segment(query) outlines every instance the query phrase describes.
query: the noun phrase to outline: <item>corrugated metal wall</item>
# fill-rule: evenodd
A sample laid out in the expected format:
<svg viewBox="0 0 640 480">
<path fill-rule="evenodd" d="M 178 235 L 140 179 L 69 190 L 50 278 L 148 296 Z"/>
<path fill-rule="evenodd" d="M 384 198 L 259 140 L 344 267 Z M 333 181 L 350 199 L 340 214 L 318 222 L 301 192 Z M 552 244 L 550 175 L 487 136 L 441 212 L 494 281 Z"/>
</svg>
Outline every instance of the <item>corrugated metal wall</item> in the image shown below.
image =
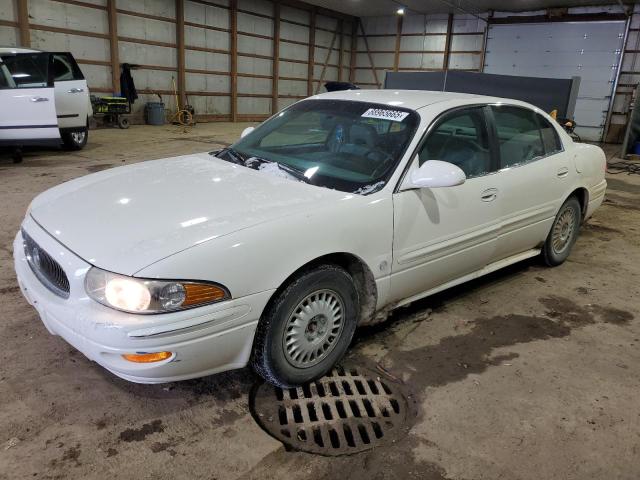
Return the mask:
<svg viewBox="0 0 640 480">
<path fill-rule="evenodd" d="M 141 97 L 133 108 L 139 116 L 146 101 L 157 101 L 159 93 L 169 108 L 174 109 L 173 82 L 181 87 L 178 31 L 184 24 L 184 89 L 188 102 L 194 106 L 201 120 L 261 120 L 283 107 L 316 91 L 321 81 L 348 79 L 353 21 L 351 17 L 309 6 L 300 2 L 284 2 L 277 4 L 268 0 L 2 0 L 0 4 L 0 45 L 13 46 L 20 45 L 20 4 L 26 4 L 29 24 L 28 34 L 30 47 L 47 50 L 71 51 L 78 61 L 94 94 L 113 94 L 110 14 L 115 17 L 112 21 L 116 36 L 118 62 L 139 65 L 132 73 Z M 236 62 L 232 61 L 231 51 L 237 51 Z M 180 19 L 180 4 L 183 12 Z"/>
<path fill-rule="evenodd" d="M 436 71 L 445 68 L 478 72 L 481 68 L 485 21 L 471 15 L 426 15 L 408 14 L 403 17 L 391 16 L 362 18 L 362 25 L 358 32 L 357 62 L 355 79 L 357 84 L 365 88 L 376 88 L 384 82 L 385 71 Z"/>
</svg>

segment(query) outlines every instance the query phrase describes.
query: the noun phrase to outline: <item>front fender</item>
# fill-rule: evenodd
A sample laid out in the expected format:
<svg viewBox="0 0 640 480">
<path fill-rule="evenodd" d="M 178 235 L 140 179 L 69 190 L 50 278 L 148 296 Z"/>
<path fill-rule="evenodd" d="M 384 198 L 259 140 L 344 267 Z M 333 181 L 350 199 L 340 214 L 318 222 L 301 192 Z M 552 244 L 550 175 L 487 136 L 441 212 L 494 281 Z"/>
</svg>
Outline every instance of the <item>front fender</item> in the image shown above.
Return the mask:
<svg viewBox="0 0 640 480">
<path fill-rule="evenodd" d="M 136 276 L 148 278 L 171 278 L 214 281 L 222 284 L 230 290 L 233 299 L 268 290 L 277 289 L 292 274 L 302 266 L 320 257 L 338 252 L 351 254 L 363 260 L 372 272 L 378 286 L 378 305 L 385 303 L 390 270 L 393 233 L 393 206 L 390 192 L 382 192 L 367 196 L 347 194 L 335 203 L 320 208 L 284 217 L 235 232 L 183 251 L 155 263 L 137 272 Z"/>
</svg>

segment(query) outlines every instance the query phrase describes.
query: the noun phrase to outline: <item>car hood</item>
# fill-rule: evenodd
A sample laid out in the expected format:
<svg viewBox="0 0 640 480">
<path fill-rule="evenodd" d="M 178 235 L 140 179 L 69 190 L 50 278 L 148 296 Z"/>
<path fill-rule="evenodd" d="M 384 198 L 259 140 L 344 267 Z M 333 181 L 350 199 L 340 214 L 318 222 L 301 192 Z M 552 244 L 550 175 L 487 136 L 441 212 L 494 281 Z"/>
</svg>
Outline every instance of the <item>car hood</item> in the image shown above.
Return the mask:
<svg viewBox="0 0 640 480">
<path fill-rule="evenodd" d="M 91 264 L 107 270 L 130 275 L 157 261 L 181 251 L 249 227 L 285 216 L 315 209 L 344 197 L 344 193 L 277 176 L 267 171 L 258 171 L 224 161 L 205 153 L 147 162 L 111 169 L 64 183 L 36 197 L 29 212 L 38 224 L 70 250 Z"/>
</svg>

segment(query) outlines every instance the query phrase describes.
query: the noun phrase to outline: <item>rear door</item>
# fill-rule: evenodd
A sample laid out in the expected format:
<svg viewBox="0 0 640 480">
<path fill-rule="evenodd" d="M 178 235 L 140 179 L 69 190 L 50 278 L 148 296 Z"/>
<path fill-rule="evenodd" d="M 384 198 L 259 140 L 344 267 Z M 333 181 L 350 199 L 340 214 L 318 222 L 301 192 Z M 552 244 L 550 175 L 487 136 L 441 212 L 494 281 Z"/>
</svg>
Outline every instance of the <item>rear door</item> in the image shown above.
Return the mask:
<svg viewBox="0 0 640 480">
<path fill-rule="evenodd" d="M 56 144 L 60 141 L 60 135 L 57 120 L 54 89 L 48 79 L 48 53 L 30 53 L 28 54 L 5 55 L 0 58 L 0 122 L 0 144 L 7 145 Z"/>
<path fill-rule="evenodd" d="M 51 53 L 50 62 L 51 75 L 54 82 L 58 122 L 61 129 L 67 128 L 82 127 L 86 126 L 89 101 L 89 97 L 87 83 L 73 56 L 69 52 L 63 53 Z"/>
<path fill-rule="evenodd" d="M 499 147 L 503 218 L 496 253 L 497 260 L 538 247 L 546 238 L 558 210 L 565 198 L 574 179 L 575 172 L 570 154 L 565 151 L 555 127 L 544 117 L 528 108 L 508 105 L 492 106 L 494 129 Z"/>
</svg>

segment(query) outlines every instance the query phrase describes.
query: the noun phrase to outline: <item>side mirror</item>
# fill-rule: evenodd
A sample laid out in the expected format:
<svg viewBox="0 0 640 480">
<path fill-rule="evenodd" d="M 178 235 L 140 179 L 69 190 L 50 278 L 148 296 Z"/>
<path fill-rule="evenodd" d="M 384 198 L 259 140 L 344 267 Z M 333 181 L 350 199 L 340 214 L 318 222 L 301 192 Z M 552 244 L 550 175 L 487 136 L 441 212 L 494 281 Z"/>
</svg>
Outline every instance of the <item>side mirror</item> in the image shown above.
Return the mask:
<svg viewBox="0 0 640 480">
<path fill-rule="evenodd" d="M 460 185 L 464 183 L 466 179 L 465 173 L 457 166 L 451 163 L 438 160 L 429 160 L 417 169 L 413 169 L 403 183 L 403 189 L 448 187 Z"/>
<path fill-rule="evenodd" d="M 255 128 L 251 126 L 252 127 L 248 127 L 243 130 L 240 136 L 241 140 L 243 138 L 252 132 Z"/>
</svg>

